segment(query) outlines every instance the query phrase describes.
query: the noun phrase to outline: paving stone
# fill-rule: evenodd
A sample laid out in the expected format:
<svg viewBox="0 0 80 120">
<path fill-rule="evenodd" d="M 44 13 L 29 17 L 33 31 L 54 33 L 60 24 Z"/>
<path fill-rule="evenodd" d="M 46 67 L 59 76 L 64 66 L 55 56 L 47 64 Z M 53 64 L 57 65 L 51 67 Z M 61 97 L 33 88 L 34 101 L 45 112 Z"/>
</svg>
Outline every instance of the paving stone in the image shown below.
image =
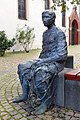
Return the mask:
<svg viewBox="0 0 80 120">
<path fill-rule="evenodd" d="M 8 112 L 12 112 L 14 110 L 11 106 L 11 108 L 7 109 Z"/>
<path fill-rule="evenodd" d="M 3 115 L 3 120 L 9 120 L 10 118 L 9 114 L 8 114 L 4 116 Z"/>
<path fill-rule="evenodd" d="M 77 118 L 73 117 L 69 120 L 80 120 L 80 118 Z"/>
<path fill-rule="evenodd" d="M 0 102 L 2 103 L 0 104 L 6 104 L 8 102 L 4 100 Z"/>
<path fill-rule="evenodd" d="M 23 114 L 27 112 L 23 109 L 21 109 L 20 108 L 19 113 Z"/>
<path fill-rule="evenodd" d="M 52 110 L 53 112 L 57 112 L 58 111 L 57 108 L 53 108 Z"/>
<path fill-rule="evenodd" d="M 46 115 L 51 115 L 53 113 L 50 111 L 45 112 Z"/>
<path fill-rule="evenodd" d="M 28 117 L 26 117 L 32 120 L 35 119 L 35 116 L 31 115 Z"/>
<path fill-rule="evenodd" d="M 21 118 L 21 120 L 27 120 L 27 118 Z"/>
<path fill-rule="evenodd" d="M 21 57 L 21 56 L 17 54 L 19 56 L 14 56 L 17 58 L 15 59 L 11 58 L 13 57 L 6 57 L 0 58 L 0 67 L 1 65 L 0 73 L 0 120 L 17 120 L 21 119 L 22 120 L 27 120 L 27 117 L 26 117 L 28 113 L 23 109 L 28 109 L 27 104 L 23 103 L 17 104 L 12 103 L 12 102 L 16 96 L 17 98 L 18 96 L 18 91 L 20 95 L 21 93 L 22 95 L 22 91 L 19 79 L 17 73 L 17 65 L 21 62 L 25 61 L 27 56 L 26 57 L 26 53 L 24 57 Z M 35 117 L 31 116 L 32 119 L 30 120 L 41 120 L 41 118 L 44 118 L 44 120 L 80 120 L 80 113 L 76 111 L 74 111 L 56 106 L 53 106 L 55 107 L 51 109 L 46 112 L 44 113 L 46 114 L 40 115 Z M 80 68 L 80 47 L 79 45 L 79 50 L 74 51 L 76 50 L 72 48 L 71 47 L 70 53 L 72 56 L 73 54 L 75 58 L 75 62 L 74 64 L 75 68 Z M 1 103 L 4 107 L 3 109 L 1 105 Z M 10 118 L 12 117 L 9 115 L 11 115 L 15 118 Z M 31 58 L 27 58 L 28 61 Z M 4 110 L 5 107 L 7 112 L 5 112 L 5 108 Z M 3 116 L 3 119 L 2 118 L 1 116 Z M 9 114 L 7 113 L 8 111 L 9 113 Z M 76 47 L 75 45 L 74 47 Z"/>
<path fill-rule="evenodd" d="M 1 96 L 0 99 L 0 101 L 2 101 L 6 100 L 4 96 Z"/>
<path fill-rule="evenodd" d="M 58 118 L 53 119 L 56 120 L 62 120 L 64 119 Z"/>
<path fill-rule="evenodd" d="M 64 120 L 70 120 L 71 116 L 65 115 Z"/>
<path fill-rule="evenodd" d="M 38 115 L 36 116 L 40 119 L 41 118 L 43 118 L 43 114 L 42 115 Z"/>
<path fill-rule="evenodd" d="M 43 119 L 37 118 L 34 119 L 37 120 L 41 120 Z"/>
<path fill-rule="evenodd" d="M 80 112 L 78 113 L 79 112 L 75 113 L 76 114 L 73 116 L 78 117 L 80 118 Z"/>
<path fill-rule="evenodd" d="M 4 112 L 4 108 L 2 108 L 1 107 L 0 112 Z"/>
<path fill-rule="evenodd" d="M 47 116 L 43 116 L 43 120 L 52 120 L 53 119 L 51 115 L 45 115 Z"/>
<path fill-rule="evenodd" d="M 61 108 L 59 112 L 60 113 L 66 114 L 65 113 L 65 108 Z"/>
<path fill-rule="evenodd" d="M 18 105 L 15 105 L 13 106 L 17 109 L 15 110 L 20 110 L 22 108 Z"/>
<path fill-rule="evenodd" d="M 5 106 L 6 109 L 8 109 L 12 107 L 8 104 L 10 103 L 4 103 L 3 106 Z"/>
<path fill-rule="evenodd" d="M 2 106 L 0 106 L 0 111 L 2 108 Z"/>
<path fill-rule="evenodd" d="M 64 113 L 67 115 L 73 116 L 74 115 L 74 111 L 70 110 L 69 111 Z"/>
<path fill-rule="evenodd" d="M 2 116 L 7 115 L 7 112 L 3 111 L 3 113 L 2 111 L 0 115 Z"/>
<path fill-rule="evenodd" d="M 14 116 L 15 119 L 19 119 L 22 118 L 22 115 L 18 113 L 16 113 L 18 114 Z"/>
<path fill-rule="evenodd" d="M 9 113 L 13 116 L 19 113 L 15 110 L 14 110 Z"/>
<path fill-rule="evenodd" d="M 52 116 L 55 118 L 59 117 L 58 116 L 58 113 L 54 113 Z"/>
<path fill-rule="evenodd" d="M 62 113 L 61 113 L 57 115 L 59 116 L 57 117 L 64 118 L 65 118 L 65 115 Z"/>
<path fill-rule="evenodd" d="M 9 120 L 13 120 L 15 119 L 11 117 Z"/>
</svg>

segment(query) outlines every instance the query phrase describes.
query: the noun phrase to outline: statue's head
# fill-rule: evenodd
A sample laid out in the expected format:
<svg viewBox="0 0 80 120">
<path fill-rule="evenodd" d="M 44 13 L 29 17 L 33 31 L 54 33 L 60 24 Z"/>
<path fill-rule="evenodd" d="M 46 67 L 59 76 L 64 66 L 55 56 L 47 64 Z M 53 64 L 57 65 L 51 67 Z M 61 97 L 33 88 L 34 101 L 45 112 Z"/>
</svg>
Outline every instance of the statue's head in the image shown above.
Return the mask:
<svg viewBox="0 0 80 120">
<path fill-rule="evenodd" d="M 44 24 L 44 26 L 49 27 L 53 25 L 54 23 L 55 25 L 55 20 L 56 16 L 54 12 L 47 10 L 43 12 L 42 15 L 42 20 Z"/>
</svg>

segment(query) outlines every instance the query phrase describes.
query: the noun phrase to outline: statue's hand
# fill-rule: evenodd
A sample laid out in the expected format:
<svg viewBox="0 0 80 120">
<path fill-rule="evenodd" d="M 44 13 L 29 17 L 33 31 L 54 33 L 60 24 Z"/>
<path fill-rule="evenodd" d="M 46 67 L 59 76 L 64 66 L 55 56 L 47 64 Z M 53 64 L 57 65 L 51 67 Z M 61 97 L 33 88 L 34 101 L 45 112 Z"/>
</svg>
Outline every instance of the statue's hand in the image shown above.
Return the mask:
<svg viewBox="0 0 80 120">
<path fill-rule="evenodd" d="M 43 59 L 41 59 L 37 60 L 38 61 L 34 64 L 37 66 L 41 65 L 43 63 Z"/>
</svg>

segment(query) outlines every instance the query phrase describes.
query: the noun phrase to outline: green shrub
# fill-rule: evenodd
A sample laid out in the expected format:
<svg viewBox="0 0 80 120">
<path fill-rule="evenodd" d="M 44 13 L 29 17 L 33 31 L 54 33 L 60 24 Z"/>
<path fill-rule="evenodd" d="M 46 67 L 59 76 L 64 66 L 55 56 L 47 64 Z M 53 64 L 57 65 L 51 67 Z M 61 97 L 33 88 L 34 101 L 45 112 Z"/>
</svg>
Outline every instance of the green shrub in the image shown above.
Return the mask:
<svg viewBox="0 0 80 120">
<path fill-rule="evenodd" d="M 30 28 L 29 26 L 26 26 L 22 28 L 18 28 L 16 34 L 16 38 L 18 41 L 23 47 L 26 52 L 29 52 L 30 48 L 31 48 L 35 37 L 35 36 L 34 32 L 33 34 L 34 28 Z"/>
<path fill-rule="evenodd" d="M 4 56 L 6 50 L 10 50 L 11 47 L 14 46 L 15 42 L 15 39 L 14 38 L 11 40 L 8 39 L 6 33 L 5 35 L 5 31 L 0 31 L 0 56 Z"/>
</svg>

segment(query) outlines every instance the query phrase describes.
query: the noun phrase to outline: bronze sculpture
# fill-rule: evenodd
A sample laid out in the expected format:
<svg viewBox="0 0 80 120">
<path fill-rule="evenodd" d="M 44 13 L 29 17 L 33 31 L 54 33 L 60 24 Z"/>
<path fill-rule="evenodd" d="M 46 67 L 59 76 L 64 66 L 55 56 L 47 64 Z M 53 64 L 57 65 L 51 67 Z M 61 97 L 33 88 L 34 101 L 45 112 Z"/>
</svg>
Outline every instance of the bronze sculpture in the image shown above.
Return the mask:
<svg viewBox="0 0 80 120">
<path fill-rule="evenodd" d="M 42 19 L 44 26 L 46 26 L 48 28 L 43 34 L 43 41 L 42 50 L 38 59 L 37 60 L 29 61 L 25 64 L 19 64 L 18 69 L 18 71 L 20 82 L 22 86 L 23 93 L 19 98 L 14 100 L 15 103 L 17 103 L 28 100 L 30 103 L 34 108 L 34 114 L 41 114 L 47 110 L 51 104 L 53 99 L 54 94 L 53 94 L 55 89 L 51 92 L 50 88 L 54 81 L 54 78 L 55 80 L 57 74 L 64 69 L 64 65 L 65 61 L 67 58 L 67 46 L 66 39 L 65 35 L 62 30 L 58 29 L 55 25 L 55 20 L 56 16 L 55 13 L 48 10 L 42 13 Z"/>
</svg>

